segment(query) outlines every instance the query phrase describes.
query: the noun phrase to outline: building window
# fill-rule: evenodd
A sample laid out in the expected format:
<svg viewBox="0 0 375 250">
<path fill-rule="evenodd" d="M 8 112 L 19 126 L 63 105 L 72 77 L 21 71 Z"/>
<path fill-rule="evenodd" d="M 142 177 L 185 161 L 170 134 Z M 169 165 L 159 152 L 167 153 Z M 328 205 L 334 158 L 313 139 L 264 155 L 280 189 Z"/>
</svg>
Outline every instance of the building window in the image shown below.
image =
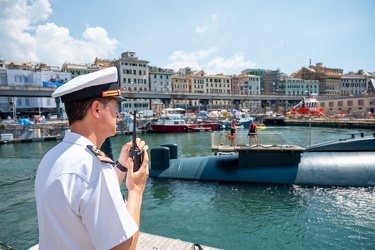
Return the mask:
<svg viewBox="0 0 375 250">
<path fill-rule="evenodd" d="M 347 105 L 349 106 L 353 106 L 353 101 L 351 100 L 349 100 Z"/>
<path fill-rule="evenodd" d="M 358 105 L 363 106 L 364 104 L 364 100 L 363 99 L 359 99 L 358 101 Z"/>
</svg>

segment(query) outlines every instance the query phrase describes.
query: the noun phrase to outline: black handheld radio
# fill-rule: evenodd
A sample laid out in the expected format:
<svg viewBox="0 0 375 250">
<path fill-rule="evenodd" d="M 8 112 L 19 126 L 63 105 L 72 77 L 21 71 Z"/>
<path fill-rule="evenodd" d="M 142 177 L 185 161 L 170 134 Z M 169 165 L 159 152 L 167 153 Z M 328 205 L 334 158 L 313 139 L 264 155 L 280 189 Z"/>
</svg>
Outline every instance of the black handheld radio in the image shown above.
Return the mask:
<svg viewBox="0 0 375 250">
<path fill-rule="evenodd" d="M 130 150 L 130 155 L 133 159 L 134 167 L 134 172 L 138 171 L 141 165 L 142 165 L 144 154 L 144 150 L 139 150 L 139 149 L 136 144 L 136 111 L 134 111 L 133 124 L 132 144 L 132 146 Z"/>
</svg>

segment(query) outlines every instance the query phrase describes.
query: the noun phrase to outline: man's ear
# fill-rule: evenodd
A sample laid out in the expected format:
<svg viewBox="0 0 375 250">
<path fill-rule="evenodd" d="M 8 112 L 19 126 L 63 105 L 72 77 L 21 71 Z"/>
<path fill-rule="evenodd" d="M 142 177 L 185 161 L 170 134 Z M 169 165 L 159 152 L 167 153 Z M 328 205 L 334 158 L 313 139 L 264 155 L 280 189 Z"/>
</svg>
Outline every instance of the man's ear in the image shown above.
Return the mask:
<svg viewBox="0 0 375 250">
<path fill-rule="evenodd" d="M 100 102 L 99 101 L 95 101 L 91 104 L 91 108 L 90 110 L 92 115 L 97 118 L 99 117 L 100 106 Z"/>
</svg>

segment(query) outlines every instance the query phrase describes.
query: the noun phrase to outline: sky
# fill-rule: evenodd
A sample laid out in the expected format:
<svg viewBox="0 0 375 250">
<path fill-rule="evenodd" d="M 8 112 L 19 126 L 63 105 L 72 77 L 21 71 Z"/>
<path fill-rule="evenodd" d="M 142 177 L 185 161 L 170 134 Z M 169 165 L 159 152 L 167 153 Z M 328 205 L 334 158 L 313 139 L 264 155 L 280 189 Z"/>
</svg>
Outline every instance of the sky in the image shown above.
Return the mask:
<svg viewBox="0 0 375 250">
<path fill-rule="evenodd" d="M 170 0 L 107 0 L 103 1 L 73 0 L 0 0 L 0 57 L 8 61 L 40 63 L 61 67 L 63 63 L 89 64 L 94 62 L 95 57 L 103 59 L 118 59 L 124 51 L 134 51 L 139 59 L 149 61 L 149 65 L 176 70 L 187 66 L 194 70 L 203 70 L 208 74 L 216 74 L 239 75 L 242 70 L 250 68 L 259 69 L 279 70 L 289 75 L 303 67 L 320 63 L 327 67 L 343 69 L 345 73 L 361 69 L 371 72 L 375 72 L 375 0 L 192 0 L 188 1 Z"/>
</svg>

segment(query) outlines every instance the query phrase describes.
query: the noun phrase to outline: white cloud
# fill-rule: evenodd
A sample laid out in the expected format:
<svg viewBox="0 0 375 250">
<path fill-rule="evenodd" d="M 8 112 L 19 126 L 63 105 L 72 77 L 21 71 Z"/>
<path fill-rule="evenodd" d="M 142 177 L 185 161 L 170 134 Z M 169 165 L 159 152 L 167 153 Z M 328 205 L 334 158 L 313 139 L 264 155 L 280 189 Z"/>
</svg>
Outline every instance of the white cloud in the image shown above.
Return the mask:
<svg viewBox="0 0 375 250">
<path fill-rule="evenodd" d="M 244 55 L 241 51 L 235 54 L 235 55 L 228 59 L 226 59 L 219 57 L 214 58 L 207 63 L 203 65 L 204 69 L 204 71 L 209 72 L 213 74 L 217 74 L 221 73 L 226 74 L 240 74 L 241 70 L 248 68 L 254 68 L 256 65 L 256 63 L 250 61 L 246 61 Z"/>
<path fill-rule="evenodd" d="M 236 53 L 235 55 L 228 59 L 220 57 L 211 57 L 218 52 L 218 48 L 213 47 L 207 50 L 201 50 L 194 52 L 188 53 L 182 50 L 173 52 L 169 59 L 171 63 L 163 67 L 173 69 L 176 71 L 180 69 L 180 68 L 189 67 L 195 70 L 203 70 L 209 74 L 217 74 L 221 73 L 226 74 L 239 74 L 243 69 L 248 68 L 252 68 L 256 66 L 256 63 L 250 61 L 246 61 L 243 53 L 241 52 Z"/>
<path fill-rule="evenodd" d="M 195 31 L 197 32 L 195 33 L 203 33 L 207 31 L 209 29 L 207 25 L 204 25 L 196 27 Z"/>
<path fill-rule="evenodd" d="M 119 42 L 115 39 L 109 38 L 107 31 L 100 27 L 86 27 L 80 39 L 73 38 L 68 28 L 58 26 L 53 23 L 45 22 L 53 12 L 49 0 L 37 0 L 33 1 L 17 0 L 0 0 L 2 7 L 0 11 L 0 44 L 2 44 L 1 57 L 7 60 L 41 62 L 51 65 L 60 67 L 66 61 L 74 63 L 89 63 L 94 61 L 95 57 L 106 58 L 114 53 L 114 51 Z"/>
<path fill-rule="evenodd" d="M 217 48 L 213 47 L 207 50 L 201 50 L 194 52 L 186 53 L 185 51 L 181 50 L 173 52 L 169 59 L 172 62 L 164 67 L 166 68 L 170 68 L 176 70 L 176 71 L 180 69 L 180 68 L 189 67 L 193 69 L 200 69 L 201 67 L 199 63 L 199 60 L 205 59 L 207 57 L 217 52 Z"/>
<path fill-rule="evenodd" d="M 206 24 L 198 26 L 197 26 L 195 30 L 195 32 L 199 34 L 204 33 L 209 30 L 210 26 L 211 25 Z M 214 14 L 213 14 L 209 17 L 211 17 L 211 23 L 212 25 L 212 23 L 217 21 L 217 16 Z"/>
</svg>

